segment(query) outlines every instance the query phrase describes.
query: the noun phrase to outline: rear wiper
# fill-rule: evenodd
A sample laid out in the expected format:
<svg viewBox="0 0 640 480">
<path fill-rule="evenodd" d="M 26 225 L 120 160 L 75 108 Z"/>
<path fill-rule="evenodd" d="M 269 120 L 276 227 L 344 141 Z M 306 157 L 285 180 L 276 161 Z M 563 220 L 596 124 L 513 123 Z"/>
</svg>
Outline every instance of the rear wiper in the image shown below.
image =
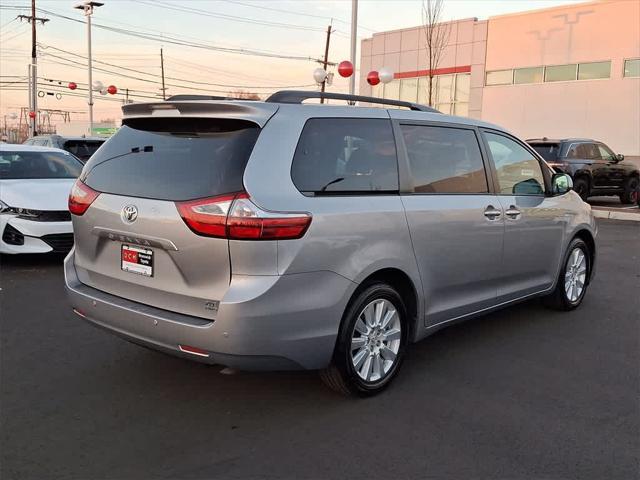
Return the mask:
<svg viewBox="0 0 640 480">
<path fill-rule="evenodd" d="M 92 164 L 91 170 L 87 171 L 86 174 L 90 173 L 94 168 L 101 164 L 115 159 L 134 154 L 139 153 L 144 153 L 153 152 L 154 148 L 151 144 L 143 147 L 132 147 L 130 151 L 120 154 L 104 159 L 93 165 Z"/>
<path fill-rule="evenodd" d="M 322 192 L 326 191 L 327 188 L 333 184 L 338 183 L 344 180 L 344 177 L 339 177 L 329 182 L 323 186 L 320 190 Z"/>
</svg>

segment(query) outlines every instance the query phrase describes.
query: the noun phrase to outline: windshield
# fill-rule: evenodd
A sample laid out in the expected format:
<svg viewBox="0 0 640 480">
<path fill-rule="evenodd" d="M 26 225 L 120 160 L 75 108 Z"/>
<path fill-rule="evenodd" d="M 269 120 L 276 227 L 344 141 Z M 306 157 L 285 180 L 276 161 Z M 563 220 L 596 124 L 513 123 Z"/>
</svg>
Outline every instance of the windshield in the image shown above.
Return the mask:
<svg viewBox="0 0 640 480">
<path fill-rule="evenodd" d="M 554 161 L 558 159 L 560 147 L 559 143 L 542 143 L 538 144 L 530 144 L 531 147 L 547 161 Z"/>
<path fill-rule="evenodd" d="M 242 181 L 244 170 L 260 130 L 258 126 L 250 122 L 228 119 L 185 118 L 180 119 L 145 118 L 129 120 L 119 130 L 86 164 L 83 180 L 90 187 L 100 192 L 137 197 L 176 201 L 200 198 L 243 190 Z"/>
<path fill-rule="evenodd" d="M 70 154 L 60 152 L 12 151 L 2 150 L 0 153 L 0 179 L 37 179 L 60 178 L 77 178 L 80 174 L 83 164 Z"/>
</svg>

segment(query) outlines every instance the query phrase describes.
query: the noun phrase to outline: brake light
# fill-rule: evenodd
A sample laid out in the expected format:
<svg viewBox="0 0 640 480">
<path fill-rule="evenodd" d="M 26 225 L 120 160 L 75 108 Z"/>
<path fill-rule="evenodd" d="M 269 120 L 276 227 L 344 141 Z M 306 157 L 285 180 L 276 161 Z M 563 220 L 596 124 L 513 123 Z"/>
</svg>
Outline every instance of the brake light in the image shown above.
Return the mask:
<svg viewBox="0 0 640 480">
<path fill-rule="evenodd" d="M 256 206 L 245 192 L 209 198 L 175 203 L 183 220 L 191 230 L 200 235 L 221 238 L 244 240 L 280 240 L 302 238 L 311 223 L 311 215 L 303 213 L 267 212 Z"/>
<path fill-rule="evenodd" d="M 100 193 L 92 189 L 78 179 L 77 179 L 73 186 L 69 195 L 68 204 L 68 208 L 71 213 L 78 216 L 82 216 L 99 195 Z"/>
</svg>

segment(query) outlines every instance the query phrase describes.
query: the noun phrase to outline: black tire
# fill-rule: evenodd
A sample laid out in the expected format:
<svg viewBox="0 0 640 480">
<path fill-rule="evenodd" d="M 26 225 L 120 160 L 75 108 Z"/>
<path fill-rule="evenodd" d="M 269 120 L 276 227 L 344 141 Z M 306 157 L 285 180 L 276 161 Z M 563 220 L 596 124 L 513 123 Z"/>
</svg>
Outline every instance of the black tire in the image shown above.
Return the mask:
<svg viewBox="0 0 640 480">
<path fill-rule="evenodd" d="M 386 283 L 374 283 L 364 288 L 355 295 L 350 302 L 343 317 L 331 364 L 325 369 L 320 372 L 321 379 L 329 388 L 346 395 L 370 396 L 379 393 L 387 387 L 395 377 L 402 363 L 408 343 L 409 324 L 405 305 L 401 297 L 395 289 Z M 398 352 L 388 371 L 378 381 L 365 381 L 358 373 L 352 362 L 352 338 L 354 334 L 357 322 L 365 307 L 378 300 L 385 300 L 391 303 L 395 309 L 399 318 L 401 334 Z"/>
<path fill-rule="evenodd" d="M 591 257 L 589 248 L 585 242 L 579 238 L 574 238 L 567 248 L 559 274 L 554 291 L 549 295 L 544 298 L 545 305 L 553 309 L 564 311 L 569 311 L 578 307 L 582 302 L 587 291 L 591 270 Z M 586 268 L 586 275 L 582 291 L 576 300 L 569 299 L 565 287 L 565 277 L 569 266 L 569 262 L 573 252 L 577 248 L 581 249 L 585 256 Z"/>
<path fill-rule="evenodd" d="M 635 204 L 640 202 L 640 182 L 639 178 L 634 176 L 635 177 L 630 177 L 625 181 L 623 193 L 620 196 L 621 203 L 626 204 Z"/>
<path fill-rule="evenodd" d="M 590 192 L 590 187 L 588 179 L 581 177 L 577 177 L 573 182 L 573 190 L 581 196 L 582 200 L 586 202 L 589 196 Z"/>
</svg>

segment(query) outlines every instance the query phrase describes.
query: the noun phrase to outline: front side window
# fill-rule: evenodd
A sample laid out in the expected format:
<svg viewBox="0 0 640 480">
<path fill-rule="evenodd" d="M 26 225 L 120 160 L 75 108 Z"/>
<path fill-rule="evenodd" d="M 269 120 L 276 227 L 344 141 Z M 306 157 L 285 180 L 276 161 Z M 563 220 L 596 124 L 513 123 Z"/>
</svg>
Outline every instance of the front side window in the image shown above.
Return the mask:
<svg viewBox="0 0 640 480">
<path fill-rule="evenodd" d="M 608 161 L 611 161 L 616 159 L 616 155 L 605 145 L 600 143 L 596 145 L 599 151 L 601 158 Z"/>
<path fill-rule="evenodd" d="M 510 138 L 489 132 L 484 133 L 495 166 L 499 190 L 498 194 L 515 195 L 539 195 L 544 194 L 544 179 L 541 167 L 537 159 L 525 148 Z"/>
<path fill-rule="evenodd" d="M 396 148 L 390 120 L 381 119 L 333 118 L 315 118 L 307 121 L 300 138 L 294 156 L 291 173 L 294 184 L 302 193 L 325 194 L 348 193 L 390 193 L 398 191 L 398 172 Z"/>
<path fill-rule="evenodd" d="M 420 193 L 443 194 L 459 194 L 488 193 L 487 181 L 480 149 L 474 131 L 465 129 L 416 125 L 402 125 L 401 129 L 407 150 L 415 192 Z"/>
<path fill-rule="evenodd" d="M 66 153 L 52 152 L 14 151 L 2 150 L 0 153 L 0 179 L 43 179 L 66 178 L 75 178 L 79 176 L 82 169 L 82 164 L 75 158 L 71 155 Z"/>
</svg>

